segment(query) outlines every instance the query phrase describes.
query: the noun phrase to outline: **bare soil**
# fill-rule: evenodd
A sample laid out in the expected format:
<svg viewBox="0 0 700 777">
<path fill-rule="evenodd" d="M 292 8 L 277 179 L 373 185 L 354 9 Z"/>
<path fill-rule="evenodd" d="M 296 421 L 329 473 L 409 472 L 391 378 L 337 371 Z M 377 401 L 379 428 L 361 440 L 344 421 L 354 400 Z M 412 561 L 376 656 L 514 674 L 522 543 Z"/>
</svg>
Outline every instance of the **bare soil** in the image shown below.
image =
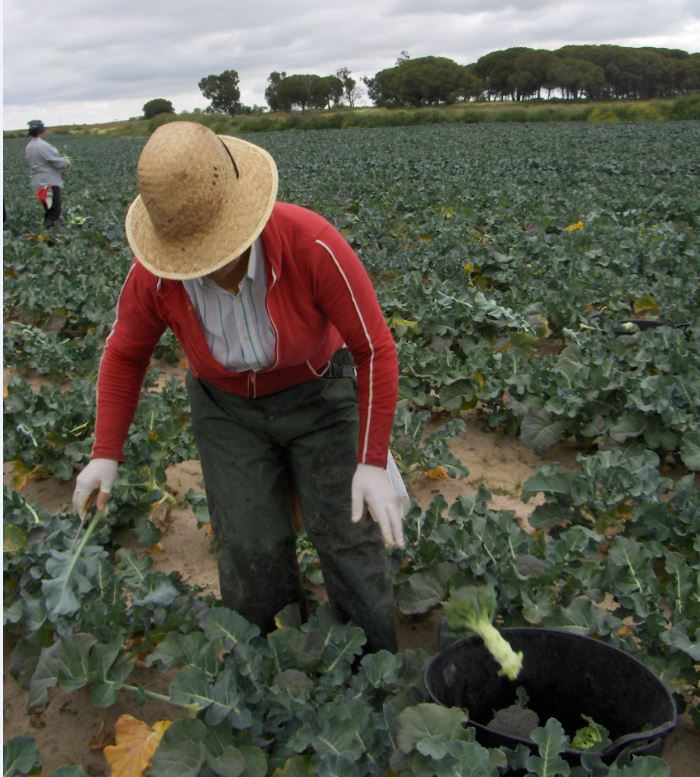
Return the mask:
<svg viewBox="0 0 700 777">
<path fill-rule="evenodd" d="M 94 708 L 85 689 L 72 694 L 54 691 L 46 708 L 33 713 L 27 711 L 27 693 L 7 674 L 7 653 L 4 662 L 4 740 L 23 734 L 31 734 L 37 741 L 43 761 L 43 776 L 62 765 L 79 764 L 93 777 L 107 775 L 109 771 L 101 749 L 112 742 L 115 723 L 120 715 L 128 713 L 151 724 L 157 720 L 171 718 L 176 709 L 169 705 L 148 700 L 142 707 L 125 692 L 116 704 L 105 710 Z M 491 490 L 494 508 L 512 510 L 524 524 L 537 501 L 523 503 L 519 497 L 522 485 L 538 466 L 556 459 L 567 469 L 576 465 L 576 451 L 563 446 L 545 460 L 523 446 L 516 440 L 481 428 L 478 417 L 468 420 L 468 430 L 452 442 L 451 449 L 469 469 L 469 476 L 461 479 L 441 480 L 420 479 L 411 484 L 412 495 L 424 507 L 436 493 L 442 493 L 449 505 L 462 493 L 474 493 L 482 482 Z M 205 528 L 199 527 L 188 506 L 175 506 L 170 513 L 159 551 L 153 556 L 156 568 L 167 572 L 178 569 L 187 583 L 202 586 L 203 590 L 218 594 L 218 582 L 215 558 L 211 551 L 211 538 Z M 662 754 L 671 767 L 672 777 L 696 777 L 700 760 L 700 732 L 696 731 L 687 717 L 683 717 L 676 730 L 666 740 Z M 399 640 L 401 649 L 423 648 L 432 654 L 438 650 L 438 628 L 441 618 L 438 612 L 420 620 L 405 619 L 400 622 Z M 28 482 L 25 495 L 53 512 L 70 502 L 73 484 L 47 480 Z M 186 461 L 168 470 L 168 483 L 176 495 L 183 495 L 188 489 L 203 492 L 201 470 L 198 461 Z M 167 693 L 168 677 L 140 667 L 133 679 Z"/>
</svg>

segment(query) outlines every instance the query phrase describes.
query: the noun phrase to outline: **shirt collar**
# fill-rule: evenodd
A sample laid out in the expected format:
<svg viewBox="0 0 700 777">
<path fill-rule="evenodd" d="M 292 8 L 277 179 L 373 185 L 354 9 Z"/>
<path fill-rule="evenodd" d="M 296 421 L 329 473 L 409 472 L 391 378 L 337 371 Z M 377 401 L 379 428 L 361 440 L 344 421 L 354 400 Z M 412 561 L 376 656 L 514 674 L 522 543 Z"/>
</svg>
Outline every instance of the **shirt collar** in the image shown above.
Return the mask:
<svg viewBox="0 0 700 777">
<path fill-rule="evenodd" d="M 251 246 L 251 250 L 246 274 L 242 280 L 249 279 L 253 282 L 255 278 L 261 263 L 260 258 L 262 253 L 260 238 L 258 237 Z M 212 284 L 216 286 L 215 282 L 211 281 L 205 276 L 200 276 L 192 280 L 196 281 L 201 288 L 206 284 Z"/>
</svg>

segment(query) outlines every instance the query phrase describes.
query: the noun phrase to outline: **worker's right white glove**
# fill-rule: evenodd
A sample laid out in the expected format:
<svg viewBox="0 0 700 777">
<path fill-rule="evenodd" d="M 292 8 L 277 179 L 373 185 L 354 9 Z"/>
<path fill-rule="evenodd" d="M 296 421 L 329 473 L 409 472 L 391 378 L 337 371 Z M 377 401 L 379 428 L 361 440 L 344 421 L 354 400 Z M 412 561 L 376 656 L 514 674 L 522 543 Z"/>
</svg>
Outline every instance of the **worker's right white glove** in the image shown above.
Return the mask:
<svg viewBox="0 0 700 777">
<path fill-rule="evenodd" d="M 118 461 L 104 458 L 95 458 L 90 461 L 77 477 L 75 490 L 73 496 L 73 507 L 82 520 L 85 517 L 88 499 L 93 492 L 99 488 L 96 504 L 98 510 L 104 509 L 108 502 L 110 493 L 116 479 L 118 468 Z"/>
</svg>

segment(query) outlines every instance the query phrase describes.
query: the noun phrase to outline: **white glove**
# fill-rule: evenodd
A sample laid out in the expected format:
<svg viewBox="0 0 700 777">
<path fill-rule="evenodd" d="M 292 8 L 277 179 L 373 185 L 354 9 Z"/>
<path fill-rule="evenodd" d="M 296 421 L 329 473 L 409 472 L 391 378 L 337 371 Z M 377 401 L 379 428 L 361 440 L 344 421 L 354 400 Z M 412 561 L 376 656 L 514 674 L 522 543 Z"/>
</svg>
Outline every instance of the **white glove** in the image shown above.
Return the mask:
<svg viewBox="0 0 700 777">
<path fill-rule="evenodd" d="M 98 487 L 100 492 L 97 497 L 96 504 L 98 509 L 105 509 L 110 493 L 116 479 L 118 467 L 118 461 L 104 458 L 95 458 L 90 461 L 77 477 L 75 490 L 73 496 L 73 507 L 82 520 L 85 516 L 87 500 Z"/>
<path fill-rule="evenodd" d="M 402 511 L 386 470 L 378 466 L 358 464 L 353 479 L 351 488 L 352 510 L 351 520 L 356 523 L 362 518 L 365 502 L 374 521 L 379 525 L 386 547 L 404 547 L 404 542 L 402 522 Z"/>
</svg>

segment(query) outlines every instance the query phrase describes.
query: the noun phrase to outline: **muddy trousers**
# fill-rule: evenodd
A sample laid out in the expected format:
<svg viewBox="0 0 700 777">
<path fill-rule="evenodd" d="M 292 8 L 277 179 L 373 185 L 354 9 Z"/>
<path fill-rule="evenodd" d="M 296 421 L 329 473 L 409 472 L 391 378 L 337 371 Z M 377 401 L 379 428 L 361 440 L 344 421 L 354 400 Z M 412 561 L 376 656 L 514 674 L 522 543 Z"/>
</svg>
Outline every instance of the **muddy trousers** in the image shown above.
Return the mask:
<svg viewBox="0 0 700 777">
<path fill-rule="evenodd" d="M 290 485 L 297 494 L 306 531 L 318 551 L 330 604 L 341 621 L 352 621 L 366 630 L 368 651 L 397 650 L 393 592 L 389 564 L 378 527 L 367 514 L 357 524 L 351 523 L 351 483 L 356 465 L 358 418 L 356 386 L 352 377 L 318 378 L 269 396 L 252 399 L 225 392 L 190 375 L 187 382 L 191 403 L 194 435 L 199 450 L 216 547 L 222 602 L 268 633 L 274 629 L 274 616 L 286 605 L 297 602 L 305 616 L 306 604 L 296 559 L 296 535 L 291 523 Z"/>
</svg>

